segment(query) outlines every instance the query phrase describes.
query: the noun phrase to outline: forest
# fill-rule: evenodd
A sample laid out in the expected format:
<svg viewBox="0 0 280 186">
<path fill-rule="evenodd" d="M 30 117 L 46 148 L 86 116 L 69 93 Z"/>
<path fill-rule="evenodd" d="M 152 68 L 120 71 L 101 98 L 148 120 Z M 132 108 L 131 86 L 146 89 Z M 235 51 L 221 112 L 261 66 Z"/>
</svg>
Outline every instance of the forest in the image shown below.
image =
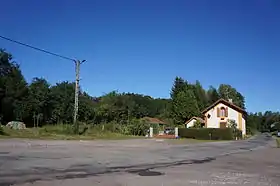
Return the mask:
<svg viewBox="0 0 280 186">
<path fill-rule="evenodd" d="M 115 123 L 119 125 L 130 125 L 138 119 L 145 117 L 145 116 L 159 118 L 167 122 L 171 125 L 180 125 L 193 116 L 200 116 L 202 110 L 213 103 L 220 98 L 228 99 L 232 99 L 234 104 L 245 109 L 245 99 L 243 95 L 230 85 L 226 84 L 221 84 L 216 88 L 212 86 L 205 90 L 199 81 L 193 82 L 189 82 L 181 77 L 174 77 L 174 82 L 171 90 L 169 99 L 152 98 L 151 96 L 134 93 L 122 93 L 115 91 L 110 92 L 102 96 L 98 97 L 89 94 L 80 88 L 79 99 L 78 121 L 90 125 L 96 125 L 110 123 Z M 13 55 L 3 49 L 0 49 L 0 102 L 1 106 L 0 115 L 0 121 L 3 126 L 10 121 L 23 121 L 29 127 L 60 124 L 67 124 L 71 125 L 73 121 L 74 98 L 75 82 L 62 81 L 52 85 L 45 79 L 40 77 L 34 77 L 32 82 L 27 82 L 24 77 L 17 62 L 13 61 Z M 280 116 L 279 112 L 268 111 L 256 113 L 248 113 L 247 118 L 247 129 L 249 132 L 269 130 L 271 124 L 280 121 Z"/>
</svg>

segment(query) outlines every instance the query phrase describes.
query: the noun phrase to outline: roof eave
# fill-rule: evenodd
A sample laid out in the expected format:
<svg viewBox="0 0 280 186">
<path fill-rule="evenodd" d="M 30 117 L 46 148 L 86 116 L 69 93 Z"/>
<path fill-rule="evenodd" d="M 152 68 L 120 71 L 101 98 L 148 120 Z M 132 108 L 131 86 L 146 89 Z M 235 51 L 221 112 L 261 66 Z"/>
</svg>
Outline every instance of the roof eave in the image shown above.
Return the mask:
<svg viewBox="0 0 280 186">
<path fill-rule="evenodd" d="M 229 102 L 224 99 L 220 99 L 218 100 L 204 110 L 203 109 L 202 114 L 204 114 L 210 110 L 210 109 L 214 107 L 221 102 L 223 102 L 229 105 L 230 105 L 230 106 L 235 108 L 235 110 L 237 110 L 245 114 L 247 114 L 247 112 L 243 109 Z"/>
</svg>

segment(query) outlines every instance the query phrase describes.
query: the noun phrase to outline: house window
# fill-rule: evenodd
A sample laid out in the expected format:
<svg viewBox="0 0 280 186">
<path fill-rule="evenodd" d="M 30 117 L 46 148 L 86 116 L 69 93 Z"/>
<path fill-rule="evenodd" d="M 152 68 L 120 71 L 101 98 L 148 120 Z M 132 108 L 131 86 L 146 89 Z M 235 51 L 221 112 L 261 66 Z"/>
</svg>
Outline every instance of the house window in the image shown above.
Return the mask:
<svg viewBox="0 0 280 186">
<path fill-rule="evenodd" d="M 224 107 L 220 107 L 222 108 L 217 108 L 217 117 L 222 117 L 220 118 L 227 117 L 228 117 L 228 109 Z"/>
<path fill-rule="evenodd" d="M 226 117 L 226 109 L 223 107 L 221 107 L 220 112 L 220 117 Z"/>
</svg>

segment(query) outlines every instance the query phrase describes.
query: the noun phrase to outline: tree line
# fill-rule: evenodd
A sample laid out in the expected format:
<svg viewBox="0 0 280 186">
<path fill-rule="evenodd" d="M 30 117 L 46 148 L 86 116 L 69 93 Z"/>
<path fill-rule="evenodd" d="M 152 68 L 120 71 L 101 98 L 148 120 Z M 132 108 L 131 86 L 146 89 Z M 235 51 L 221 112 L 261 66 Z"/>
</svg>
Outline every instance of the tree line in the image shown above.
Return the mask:
<svg viewBox="0 0 280 186">
<path fill-rule="evenodd" d="M 188 119 L 189 119 L 193 116 L 201 116 L 202 118 L 201 112 L 206 108 L 221 98 L 228 100 L 232 99 L 233 103 L 241 108 L 245 109 L 245 100 L 244 96 L 233 87 L 227 84 L 221 84 L 217 89 L 212 86 L 207 90 L 203 88 L 199 81 L 197 81 L 193 84 L 187 81 L 180 77 L 176 77 L 171 91 L 171 104 L 170 115 L 173 119 L 176 124 L 184 123 Z"/>
<path fill-rule="evenodd" d="M 27 83 L 21 72 L 19 65 L 13 61 L 12 55 L 2 49 L 0 52 L 0 99 L 1 103 L 0 118 L 1 123 L 5 124 L 10 121 L 24 121 L 28 126 L 63 123 L 67 123 L 71 124 L 73 120 L 74 98 L 75 83 L 66 81 L 57 83 L 55 85 L 51 85 L 46 79 L 35 77 L 31 83 Z M 79 103 L 78 120 L 82 122 L 95 124 L 112 122 L 113 121 L 123 124 L 129 123 L 133 118 L 141 118 L 146 116 L 155 117 L 163 117 L 167 109 L 167 106 L 170 101 L 169 99 L 155 99 L 149 96 L 132 93 L 118 93 L 117 91 L 113 91 L 100 97 L 93 97 L 81 89 L 79 95 Z"/>
<path fill-rule="evenodd" d="M 80 89 L 79 98 L 79 105 L 78 120 L 85 123 L 99 125 L 97 124 L 114 122 L 122 125 L 130 124 L 133 120 L 142 118 L 147 116 L 159 118 L 166 121 L 171 124 L 178 125 L 182 124 L 193 116 L 201 116 L 201 111 L 216 101 L 221 98 L 228 99 L 232 99 L 234 104 L 245 109 L 245 99 L 243 95 L 230 85 L 226 84 L 221 84 L 217 89 L 211 86 L 208 90 L 203 88 L 199 81 L 191 83 L 180 77 L 176 77 L 171 91 L 169 99 L 155 99 L 150 96 L 133 93 L 120 93 L 116 91 L 111 92 L 99 97 L 94 97 Z M 1 123 L 5 124 L 10 121 L 23 121 L 28 127 L 62 123 L 71 124 L 73 120 L 74 98 L 75 83 L 66 81 L 57 83 L 53 86 L 44 78 L 35 77 L 30 83 L 27 82 L 21 72 L 19 65 L 13 61 L 13 56 L 1 48 L 0 53 L 0 99 L 1 103 L 0 118 Z M 266 112 L 264 113 L 250 113 L 247 120 L 248 126 L 252 130 L 266 130 L 272 122 L 280 121 L 280 113 Z"/>
</svg>

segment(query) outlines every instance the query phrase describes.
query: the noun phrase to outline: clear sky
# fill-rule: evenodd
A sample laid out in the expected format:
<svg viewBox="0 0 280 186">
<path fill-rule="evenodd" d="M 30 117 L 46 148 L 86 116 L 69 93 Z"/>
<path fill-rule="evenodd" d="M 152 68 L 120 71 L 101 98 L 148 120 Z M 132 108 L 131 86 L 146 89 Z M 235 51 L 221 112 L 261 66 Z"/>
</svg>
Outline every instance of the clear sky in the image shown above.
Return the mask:
<svg viewBox="0 0 280 186">
<path fill-rule="evenodd" d="M 180 76 L 191 82 L 199 80 L 206 89 L 211 85 L 215 87 L 222 83 L 230 84 L 245 96 L 247 111 L 260 111 L 269 110 L 280 111 L 280 0 L 153 0 L 51 0 L 47 1 L 29 0 L 21 1 L 17 0 L 1 1 L 1 17 L 0 34 L 23 42 L 74 58 L 88 60 L 81 67 L 81 85 L 83 89 L 93 96 L 99 96 L 114 89 L 120 92 L 133 92 L 150 95 L 154 97 L 169 97 L 171 87 L 175 76 Z M 0 39 L 0 46 L 13 54 L 15 59 L 21 66 L 21 70 L 29 83 L 33 77 L 44 77 L 51 83 L 66 80 L 72 81 L 75 77 L 74 66 L 71 62 L 41 53 Z"/>
</svg>

